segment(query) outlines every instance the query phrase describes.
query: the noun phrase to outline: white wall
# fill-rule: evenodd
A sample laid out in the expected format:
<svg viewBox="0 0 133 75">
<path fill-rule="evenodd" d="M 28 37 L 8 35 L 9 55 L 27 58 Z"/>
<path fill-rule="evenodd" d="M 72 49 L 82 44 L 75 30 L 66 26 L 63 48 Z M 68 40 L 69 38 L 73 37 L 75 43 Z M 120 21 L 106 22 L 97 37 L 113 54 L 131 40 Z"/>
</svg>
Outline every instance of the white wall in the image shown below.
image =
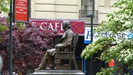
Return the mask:
<svg viewBox="0 0 133 75">
<path fill-rule="evenodd" d="M 114 11 L 118 11 L 119 9 L 115 7 L 112 6 L 113 3 L 117 1 L 118 0 L 100 0 L 99 3 L 99 7 L 98 12 L 99 12 L 98 16 L 99 18 L 99 22 L 97 23 L 101 23 L 103 21 L 107 21 L 108 20 L 107 15 L 108 13 L 112 13 Z"/>
<path fill-rule="evenodd" d="M 31 13 L 32 13 L 31 17 L 34 18 L 42 18 L 57 19 L 79 19 L 79 5 L 80 7 L 79 2 L 81 1 L 77 0 L 33 0 L 31 3 Z"/>
<path fill-rule="evenodd" d="M 31 17 L 34 18 L 41 18 L 56 19 L 79 19 L 79 11 L 81 8 L 81 0 L 31 0 Z M 118 8 L 112 7 L 112 4 L 118 0 L 95 0 L 95 10 L 98 10 L 98 23 L 102 23 L 100 22 L 105 21 L 109 18 L 106 17 L 107 14 L 118 10 Z"/>
</svg>

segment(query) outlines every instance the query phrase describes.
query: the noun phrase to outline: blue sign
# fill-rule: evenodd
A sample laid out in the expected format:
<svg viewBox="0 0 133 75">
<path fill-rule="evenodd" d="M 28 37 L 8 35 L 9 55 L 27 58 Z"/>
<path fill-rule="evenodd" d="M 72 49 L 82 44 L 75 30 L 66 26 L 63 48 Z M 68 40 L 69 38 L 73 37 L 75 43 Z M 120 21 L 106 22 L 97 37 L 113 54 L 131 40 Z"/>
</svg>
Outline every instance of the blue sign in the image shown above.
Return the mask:
<svg viewBox="0 0 133 75">
<path fill-rule="evenodd" d="M 128 34 L 128 39 L 132 39 L 133 38 L 133 34 L 131 33 Z"/>
</svg>

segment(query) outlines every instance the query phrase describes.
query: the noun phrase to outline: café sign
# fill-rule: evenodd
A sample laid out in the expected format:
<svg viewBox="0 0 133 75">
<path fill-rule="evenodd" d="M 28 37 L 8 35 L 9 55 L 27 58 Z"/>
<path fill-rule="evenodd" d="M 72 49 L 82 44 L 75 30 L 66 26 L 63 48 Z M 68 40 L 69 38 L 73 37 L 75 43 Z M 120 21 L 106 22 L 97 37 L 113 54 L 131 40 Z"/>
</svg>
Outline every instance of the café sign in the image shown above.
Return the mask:
<svg viewBox="0 0 133 75">
<path fill-rule="evenodd" d="M 67 19 L 40 19 L 34 18 L 36 19 L 31 18 L 33 19 L 30 19 L 30 24 L 41 29 L 42 30 L 50 30 L 57 31 L 62 34 L 64 31 L 62 26 L 62 22 L 65 20 L 66 20 L 70 21 L 72 28 L 72 29 L 74 33 L 78 33 L 79 35 L 83 35 L 84 33 L 84 26 L 85 22 L 81 20 Z"/>
</svg>

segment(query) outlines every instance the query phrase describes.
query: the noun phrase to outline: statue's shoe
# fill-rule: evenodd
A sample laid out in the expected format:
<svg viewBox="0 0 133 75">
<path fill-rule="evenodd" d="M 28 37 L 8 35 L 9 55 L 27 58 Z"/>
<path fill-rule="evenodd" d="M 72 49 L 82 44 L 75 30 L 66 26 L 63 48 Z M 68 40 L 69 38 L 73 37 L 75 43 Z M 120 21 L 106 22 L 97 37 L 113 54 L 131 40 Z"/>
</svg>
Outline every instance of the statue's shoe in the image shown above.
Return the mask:
<svg viewBox="0 0 133 75">
<path fill-rule="evenodd" d="M 37 70 L 44 70 L 46 69 L 39 68 L 34 69 Z"/>
<path fill-rule="evenodd" d="M 55 70 L 55 66 L 51 65 L 49 65 L 49 66 L 51 70 Z"/>
</svg>

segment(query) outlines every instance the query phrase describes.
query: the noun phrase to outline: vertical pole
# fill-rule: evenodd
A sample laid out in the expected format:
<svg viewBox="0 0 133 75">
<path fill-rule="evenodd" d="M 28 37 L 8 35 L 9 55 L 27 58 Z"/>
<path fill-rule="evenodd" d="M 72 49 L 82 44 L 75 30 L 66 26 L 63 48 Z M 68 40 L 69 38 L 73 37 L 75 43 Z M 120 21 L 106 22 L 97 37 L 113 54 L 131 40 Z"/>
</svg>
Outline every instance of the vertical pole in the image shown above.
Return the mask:
<svg viewBox="0 0 133 75">
<path fill-rule="evenodd" d="M 91 44 L 93 41 L 93 14 L 90 15 L 91 19 Z M 90 59 L 90 75 L 92 75 L 93 71 L 93 55 Z"/>
<path fill-rule="evenodd" d="M 12 6 L 13 8 L 12 4 L 12 0 L 10 0 L 10 10 L 9 14 L 10 20 L 10 45 L 9 58 L 9 75 L 12 75 L 12 27 L 13 15 Z"/>
<path fill-rule="evenodd" d="M 116 70 L 117 64 L 115 58 L 114 60 L 114 66 Z M 114 75 L 117 75 L 117 72 L 115 70 Z"/>
<path fill-rule="evenodd" d="M 91 44 L 93 41 L 93 14 L 89 15 L 87 15 L 87 17 L 91 17 Z M 90 75 L 92 75 L 93 69 L 93 62 L 92 64 L 93 60 L 93 57 L 91 57 L 90 60 Z M 84 60 L 84 71 L 85 75 L 86 75 L 87 71 L 86 70 L 86 60 Z"/>
<path fill-rule="evenodd" d="M 86 70 L 86 60 L 84 58 L 84 74 L 86 75 L 87 71 Z"/>
<path fill-rule="evenodd" d="M 1 73 L 2 73 L 3 61 L 1 54 L 0 56 L 0 75 L 3 75 Z"/>
</svg>

